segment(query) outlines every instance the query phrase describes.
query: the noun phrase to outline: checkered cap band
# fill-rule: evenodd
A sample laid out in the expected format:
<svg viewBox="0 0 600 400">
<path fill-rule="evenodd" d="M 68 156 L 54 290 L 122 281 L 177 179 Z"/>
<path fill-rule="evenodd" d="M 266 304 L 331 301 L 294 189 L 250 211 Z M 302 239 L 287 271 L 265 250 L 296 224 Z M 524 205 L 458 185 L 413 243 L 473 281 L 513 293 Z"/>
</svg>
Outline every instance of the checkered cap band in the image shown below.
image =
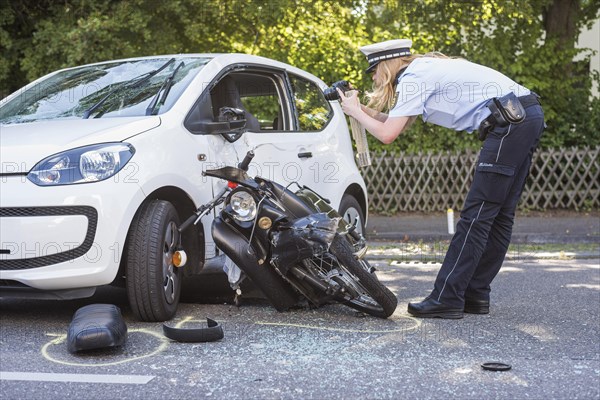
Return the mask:
<svg viewBox="0 0 600 400">
<path fill-rule="evenodd" d="M 367 59 L 370 64 L 376 63 L 384 60 L 389 59 L 410 55 L 410 49 L 406 48 L 401 49 L 396 49 L 379 52 L 374 53 L 367 56 Z"/>
</svg>

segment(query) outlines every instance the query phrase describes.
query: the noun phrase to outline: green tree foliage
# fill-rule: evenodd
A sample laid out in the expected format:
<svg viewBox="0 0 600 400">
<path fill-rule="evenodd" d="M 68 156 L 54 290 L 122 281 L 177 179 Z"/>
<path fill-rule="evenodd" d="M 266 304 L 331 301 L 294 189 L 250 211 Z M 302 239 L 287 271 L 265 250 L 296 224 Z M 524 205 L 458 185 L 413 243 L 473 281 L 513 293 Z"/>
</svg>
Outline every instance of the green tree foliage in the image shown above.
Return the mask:
<svg viewBox="0 0 600 400">
<path fill-rule="evenodd" d="M 269 1 L 239 0 L 224 2 L 217 0 L 176 0 L 165 2 L 153 0 L 61 0 L 14 0 L 0 4 L 0 93 L 2 97 L 46 73 L 60 68 L 111 59 L 158 54 L 216 52 L 241 52 L 264 56 L 286 62 L 311 72 L 330 83 L 345 78 L 364 91 L 371 87 L 370 77 L 363 73 L 366 63 L 357 47 L 373 42 L 403 37 L 413 38 L 415 50 L 422 53 L 434 50 L 461 57 L 495 68 L 541 95 L 548 124 L 542 146 L 596 145 L 600 143 L 600 99 L 589 97 L 592 79 L 600 80 L 599 76 L 591 77 L 586 68 L 572 62 L 578 51 L 573 47 L 579 30 L 597 17 L 600 4 L 597 0 L 533 0 L 528 2 L 512 0 L 449 1 L 441 0 L 403 1 L 393 0 L 273 0 Z M 479 143 L 474 136 L 457 133 L 428 124 L 416 123 L 392 148 L 407 151 L 477 148 Z M 383 146 L 373 140 L 373 148 Z"/>
<path fill-rule="evenodd" d="M 600 4 L 597 0 L 588 0 L 476 1 L 459 1 L 429 0 L 417 2 L 384 1 L 377 7 L 370 7 L 367 16 L 367 26 L 372 27 L 367 35 L 378 41 L 399 37 L 413 37 L 415 50 L 423 53 L 435 50 L 453 56 L 462 57 L 498 70 L 541 95 L 548 127 L 542 139 L 544 147 L 593 145 L 600 144 L 599 100 L 590 98 L 592 79 L 598 80 L 598 76 L 591 77 L 588 70 L 589 58 L 583 61 L 579 70 L 572 60 L 581 50 L 573 48 L 580 28 L 596 18 Z M 408 150 L 429 149 L 441 150 L 446 149 L 475 148 L 480 145 L 474 135 L 467 139 L 462 135 L 453 135 L 446 130 L 431 125 L 414 124 L 404 144 Z M 555 26 L 551 28 L 548 21 L 550 13 L 554 13 Z M 571 33 L 566 27 L 573 24 Z"/>
</svg>

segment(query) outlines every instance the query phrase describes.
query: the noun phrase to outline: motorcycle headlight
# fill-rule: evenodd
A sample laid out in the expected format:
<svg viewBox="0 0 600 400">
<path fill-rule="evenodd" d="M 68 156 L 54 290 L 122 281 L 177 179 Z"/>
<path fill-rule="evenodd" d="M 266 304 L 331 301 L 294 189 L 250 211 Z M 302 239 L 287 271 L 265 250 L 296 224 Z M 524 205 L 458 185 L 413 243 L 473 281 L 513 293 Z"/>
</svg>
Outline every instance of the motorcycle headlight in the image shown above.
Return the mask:
<svg viewBox="0 0 600 400">
<path fill-rule="evenodd" d="M 51 186 L 102 181 L 111 177 L 117 173 L 124 167 L 134 154 L 135 150 L 132 145 L 121 143 L 106 143 L 69 150 L 49 157 L 37 163 L 26 177 L 38 186 Z"/>
<path fill-rule="evenodd" d="M 257 213 L 256 203 L 254 199 L 251 194 L 245 191 L 237 191 L 232 194 L 230 199 L 230 203 L 234 218 L 240 221 L 250 221 L 254 219 Z"/>
</svg>

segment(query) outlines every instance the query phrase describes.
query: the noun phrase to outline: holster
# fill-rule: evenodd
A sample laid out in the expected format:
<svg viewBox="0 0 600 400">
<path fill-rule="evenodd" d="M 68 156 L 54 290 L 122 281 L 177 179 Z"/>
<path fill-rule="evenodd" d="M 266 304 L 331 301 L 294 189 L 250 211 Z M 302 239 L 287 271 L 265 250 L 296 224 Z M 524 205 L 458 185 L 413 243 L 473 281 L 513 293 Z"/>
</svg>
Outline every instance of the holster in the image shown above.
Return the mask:
<svg viewBox="0 0 600 400">
<path fill-rule="evenodd" d="M 491 114 L 480 124 L 478 131 L 478 136 L 481 141 L 485 140 L 489 131 L 495 127 L 495 126 L 502 127 L 512 124 L 520 124 L 526 117 L 526 113 L 525 108 L 517 96 L 512 92 L 504 96 L 490 100 L 486 106 L 490 109 Z"/>
<path fill-rule="evenodd" d="M 502 97 L 493 98 L 487 105 L 496 121 L 496 125 L 501 127 L 511 124 L 519 124 L 526 118 L 526 112 L 518 97 L 512 92 Z"/>
</svg>

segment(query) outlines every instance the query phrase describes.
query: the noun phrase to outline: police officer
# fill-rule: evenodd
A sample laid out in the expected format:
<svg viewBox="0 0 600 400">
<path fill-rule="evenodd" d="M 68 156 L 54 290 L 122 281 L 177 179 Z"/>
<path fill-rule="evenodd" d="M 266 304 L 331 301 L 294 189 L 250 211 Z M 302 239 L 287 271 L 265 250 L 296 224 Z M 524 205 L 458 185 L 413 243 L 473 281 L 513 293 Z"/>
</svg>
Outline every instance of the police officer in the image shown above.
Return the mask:
<svg viewBox="0 0 600 400">
<path fill-rule="evenodd" d="M 532 157 L 545 126 L 543 113 L 537 95 L 499 72 L 463 59 L 450 58 L 438 53 L 412 54 L 410 48 L 413 43 L 405 38 L 364 46 L 360 50 L 366 55 L 374 84 L 367 106 L 360 104 L 357 90 L 340 96 L 343 111 L 356 119 L 374 136 L 385 144 L 392 143 L 419 114 L 424 121 L 459 131 L 478 132 L 483 143 L 476 166 L 473 181 L 467 196 L 454 234 L 430 295 L 420 302 L 408 304 L 408 313 L 418 317 L 463 318 L 463 313 L 487 314 L 489 310 L 490 284 L 500 269 L 510 242 L 516 207 L 528 175 Z"/>
</svg>

